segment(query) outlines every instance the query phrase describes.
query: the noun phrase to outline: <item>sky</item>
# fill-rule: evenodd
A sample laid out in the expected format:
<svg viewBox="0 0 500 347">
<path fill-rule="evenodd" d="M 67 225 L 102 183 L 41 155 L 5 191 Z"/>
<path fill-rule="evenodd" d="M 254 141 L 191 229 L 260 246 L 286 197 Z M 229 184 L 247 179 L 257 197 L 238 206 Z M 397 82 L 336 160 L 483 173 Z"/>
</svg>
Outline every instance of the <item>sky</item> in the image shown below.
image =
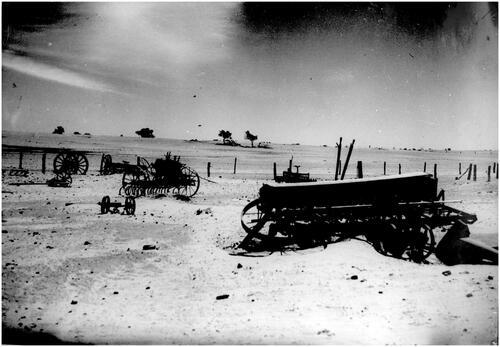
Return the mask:
<svg viewBox="0 0 500 347">
<path fill-rule="evenodd" d="M 292 3 L 126 2 L 15 3 L 2 2 L 2 130 L 50 132 L 60 124 L 68 134 L 89 132 L 96 135 L 135 136 L 135 131 L 145 127 L 152 128 L 156 137 L 186 139 L 215 139 L 221 129 L 231 131 L 235 140 L 243 143 L 246 129 L 258 136 L 258 141 L 320 145 L 334 145 L 341 135 L 346 142 L 354 138 L 359 146 L 473 149 L 498 149 L 498 8 L 496 3 Z"/>
</svg>

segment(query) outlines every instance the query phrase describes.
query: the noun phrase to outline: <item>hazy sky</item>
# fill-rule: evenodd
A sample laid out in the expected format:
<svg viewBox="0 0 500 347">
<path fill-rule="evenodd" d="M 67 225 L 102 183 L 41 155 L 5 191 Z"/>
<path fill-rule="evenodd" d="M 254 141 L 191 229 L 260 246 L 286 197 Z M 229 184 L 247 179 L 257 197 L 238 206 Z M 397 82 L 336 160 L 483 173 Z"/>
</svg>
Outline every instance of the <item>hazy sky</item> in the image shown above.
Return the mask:
<svg viewBox="0 0 500 347">
<path fill-rule="evenodd" d="M 2 96 L 2 129 L 49 132 L 61 124 L 67 132 L 135 136 L 134 131 L 150 126 L 158 137 L 213 139 L 221 128 L 231 131 L 235 140 L 243 141 L 245 129 L 259 135 L 258 141 L 333 145 L 341 135 L 348 141 L 354 138 L 360 146 L 421 147 L 469 149 L 498 147 L 498 50 L 497 5 L 485 3 L 416 3 L 404 6 L 393 3 L 310 4 L 286 3 L 69 3 L 3 3 Z"/>
</svg>

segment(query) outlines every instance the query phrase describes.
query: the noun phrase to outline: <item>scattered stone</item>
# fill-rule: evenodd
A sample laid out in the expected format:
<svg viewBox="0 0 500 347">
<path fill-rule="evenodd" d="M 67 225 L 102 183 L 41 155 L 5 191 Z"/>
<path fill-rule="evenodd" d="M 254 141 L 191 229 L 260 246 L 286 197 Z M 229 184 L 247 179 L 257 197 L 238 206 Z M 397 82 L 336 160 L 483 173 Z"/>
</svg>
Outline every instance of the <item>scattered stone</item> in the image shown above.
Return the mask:
<svg viewBox="0 0 500 347">
<path fill-rule="evenodd" d="M 149 290 L 151 288 L 148 286 L 147 285 L 146 290 Z"/>
<path fill-rule="evenodd" d="M 143 248 L 141 249 L 146 250 L 157 250 L 158 248 L 157 246 L 153 245 L 143 245 Z"/>
<path fill-rule="evenodd" d="M 48 249 L 53 249 L 54 247 L 49 245 L 45 247 Z"/>
<path fill-rule="evenodd" d="M 85 245 L 89 245 L 92 244 L 88 241 L 85 241 L 84 244 Z"/>
<path fill-rule="evenodd" d="M 76 300 L 72 300 L 71 303 L 71 305 L 76 305 L 78 302 Z"/>
<path fill-rule="evenodd" d="M 447 276 L 451 275 L 451 271 L 448 270 L 441 273 L 445 276 Z"/>
<path fill-rule="evenodd" d="M 358 278 L 358 276 L 356 275 L 354 275 L 349 278 L 352 280 L 357 280 Z"/>
<path fill-rule="evenodd" d="M 226 299 L 230 296 L 227 294 L 223 294 L 225 295 L 220 295 L 216 297 L 216 300 L 219 300 Z"/>
<path fill-rule="evenodd" d="M 380 291 L 377 293 L 382 294 L 383 294 L 383 291 Z"/>
<path fill-rule="evenodd" d="M 471 297 L 474 295 L 471 293 L 469 293 L 465 296 L 467 297 Z"/>
<path fill-rule="evenodd" d="M 118 291 L 114 291 L 113 294 L 116 295 L 120 293 Z"/>
<path fill-rule="evenodd" d="M 494 278 L 494 277 L 490 275 L 486 278 L 489 280 L 493 280 Z"/>
<path fill-rule="evenodd" d="M 238 269 L 241 269 L 243 267 L 242 264 L 238 263 L 237 266 Z"/>
</svg>

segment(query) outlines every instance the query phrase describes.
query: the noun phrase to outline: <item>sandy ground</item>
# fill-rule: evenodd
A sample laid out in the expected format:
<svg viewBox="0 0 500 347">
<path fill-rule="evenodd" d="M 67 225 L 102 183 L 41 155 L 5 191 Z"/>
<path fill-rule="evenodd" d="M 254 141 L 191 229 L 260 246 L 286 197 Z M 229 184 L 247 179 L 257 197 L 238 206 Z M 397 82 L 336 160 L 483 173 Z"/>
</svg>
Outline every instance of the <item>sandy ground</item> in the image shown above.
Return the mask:
<svg viewBox="0 0 500 347">
<path fill-rule="evenodd" d="M 51 334 L 63 341 L 102 344 L 496 344 L 498 340 L 498 267 L 488 265 L 470 265 L 444 266 L 432 255 L 429 264 L 417 264 L 382 256 L 366 243 L 355 240 L 304 250 L 281 252 L 264 252 L 247 256 L 235 255 L 233 247 L 246 236 L 240 225 L 241 209 L 257 196 L 262 180 L 221 177 L 211 177 L 215 184 L 202 180 L 199 193 L 189 202 L 178 200 L 171 196 L 160 198 L 138 198 L 136 216 L 113 214 L 101 215 L 97 203 L 105 195 L 122 202 L 124 198 L 117 195 L 122 175 L 100 176 L 93 170 L 84 176 L 74 176 L 72 188 L 51 188 L 44 185 L 13 186 L 8 184 L 24 180 L 43 182 L 52 176 L 34 172 L 27 179 L 4 175 L 2 181 L 2 317 L 4 326 Z M 486 182 L 476 182 L 447 185 L 447 199 L 464 199 L 469 202 L 454 206 L 477 215 L 479 219 L 471 228 L 471 232 L 491 242 L 497 242 L 497 180 Z M 156 250 L 143 250 L 143 245 L 156 245 Z M 219 295 L 229 295 L 224 299 L 216 300 Z"/>
</svg>

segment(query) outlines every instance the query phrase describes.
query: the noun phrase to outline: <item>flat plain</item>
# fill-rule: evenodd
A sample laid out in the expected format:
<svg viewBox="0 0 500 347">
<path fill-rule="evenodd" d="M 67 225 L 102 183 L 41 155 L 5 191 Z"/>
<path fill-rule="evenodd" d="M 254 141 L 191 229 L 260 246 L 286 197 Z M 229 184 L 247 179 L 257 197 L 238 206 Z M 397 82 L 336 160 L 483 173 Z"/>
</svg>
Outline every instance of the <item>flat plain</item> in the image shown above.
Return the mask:
<svg viewBox="0 0 500 347">
<path fill-rule="evenodd" d="M 2 151 L 2 315 L 4 327 L 49 334 L 66 343 L 123 344 L 490 344 L 498 342 L 498 267 L 489 265 L 468 265 L 444 266 L 432 255 L 428 264 L 418 264 L 383 256 L 361 240 L 350 240 L 321 247 L 285 252 L 263 252 L 249 256 L 236 255 L 234 248 L 246 235 L 239 222 L 243 207 L 258 196 L 259 187 L 273 178 L 273 163 L 277 163 L 279 173 L 287 168 L 291 157 L 300 170 L 320 180 L 332 180 L 335 169 L 336 147 L 272 144 L 270 148 L 231 147 L 218 145 L 215 141 L 192 141 L 102 136 L 79 136 L 2 132 L 3 146 L 60 147 L 88 151 L 89 169 L 86 175 L 74 175 L 71 188 L 52 188 L 45 185 L 10 185 L 17 182 L 44 182 L 51 177 L 53 155 L 47 154 L 47 173 L 41 174 L 41 154 L 24 153 L 22 166 L 30 171 L 28 177 L 9 176 L 9 169 L 19 166 L 19 153 Z M 461 200 L 451 206 L 478 215 L 478 221 L 470 227 L 471 237 L 493 246 L 498 246 L 498 181 L 494 174 L 487 181 L 487 167 L 498 160 L 498 151 L 461 151 L 357 148 L 355 144 L 346 175 L 347 179 L 356 177 L 356 161 L 362 161 L 364 176 L 371 177 L 382 175 L 385 161 L 388 174 L 407 172 L 426 171 L 432 173 L 436 163 L 440 187 L 446 191 L 446 200 Z M 199 192 L 188 202 L 171 197 L 138 197 L 136 215 L 101 214 L 97 203 L 106 194 L 113 200 L 124 201 L 118 194 L 122 178 L 120 174 L 103 176 L 98 173 L 102 153 L 111 154 L 114 162 L 128 161 L 134 163 L 138 155 L 152 161 L 168 152 L 180 156 L 182 162 L 196 170 L 202 178 Z M 464 172 L 470 163 L 477 164 L 477 181 L 458 178 L 459 162 Z M 143 250 L 143 245 L 155 245 L 155 250 Z M 211 164 L 211 176 L 207 177 L 207 162 Z M 346 156 L 347 148 L 342 148 L 342 161 Z M 238 163 L 233 174 L 235 157 Z"/>
</svg>

